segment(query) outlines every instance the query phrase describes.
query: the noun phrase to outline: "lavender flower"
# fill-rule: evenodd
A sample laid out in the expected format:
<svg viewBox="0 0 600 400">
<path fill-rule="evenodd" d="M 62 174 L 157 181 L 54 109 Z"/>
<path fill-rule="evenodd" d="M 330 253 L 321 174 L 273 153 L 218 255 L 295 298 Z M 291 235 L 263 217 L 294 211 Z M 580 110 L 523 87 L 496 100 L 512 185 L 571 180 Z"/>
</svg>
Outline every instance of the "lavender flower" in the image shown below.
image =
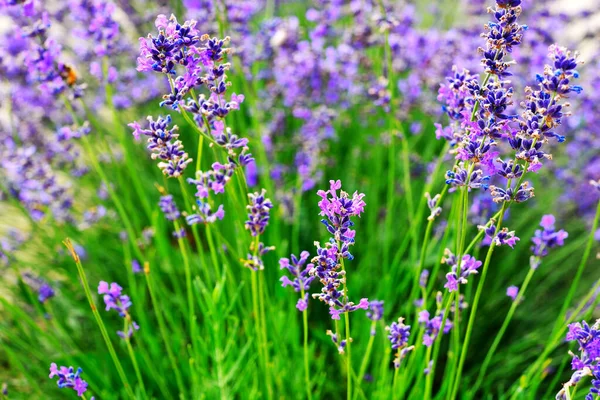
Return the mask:
<svg viewBox="0 0 600 400">
<path fill-rule="evenodd" d="M 378 321 L 382 319 L 384 314 L 384 302 L 382 301 L 376 300 L 372 300 L 370 301 L 369 302 L 369 308 L 366 313 L 367 318 L 368 318 L 373 321 Z"/>
<path fill-rule="evenodd" d="M 159 203 L 160 210 L 165 214 L 166 219 L 170 221 L 174 221 L 178 219 L 181 215 L 174 200 L 172 195 L 161 196 Z"/>
<path fill-rule="evenodd" d="M 154 122 L 152 115 L 147 117 L 149 129 L 143 129 L 139 123 L 134 122 L 127 125 L 133 129 L 133 134 L 136 139 L 140 137 L 140 134 L 148 136 L 148 148 L 152 153 L 150 158 L 162 160 L 157 165 L 162 170 L 164 174 L 170 177 L 179 177 L 183 172 L 192 159 L 188 158 L 188 154 L 184 151 L 181 141 L 176 140 L 179 136 L 177 132 L 178 128 L 176 125 L 169 129 L 168 127 L 171 122 L 171 118 L 168 114 L 166 118 L 160 117 Z"/>
<path fill-rule="evenodd" d="M 386 327 L 386 329 L 389 333 L 387 338 L 390 340 L 392 349 L 397 351 L 394 360 L 394 367 L 399 368 L 402 360 L 406 355 L 410 351 L 415 347 L 413 346 L 408 346 L 408 342 L 410 334 L 410 326 L 404 324 L 404 319 L 399 317 L 398 322 L 394 322 L 389 326 Z"/>
<path fill-rule="evenodd" d="M 40 303 L 44 303 L 49 299 L 55 296 L 55 292 L 53 289 L 50 285 L 46 283 L 42 283 L 38 290 L 38 300 Z"/>
<path fill-rule="evenodd" d="M 133 274 L 141 273 L 143 271 L 139 262 L 137 259 L 133 259 L 131 265 Z"/>
<path fill-rule="evenodd" d="M 486 237 L 489 241 L 489 243 L 495 242 L 496 246 L 507 245 L 512 248 L 517 244 L 515 243 L 521 239 L 516 236 L 514 231 L 509 231 L 507 227 L 502 228 L 496 235 L 496 228 L 493 222 L 487 227 L 479 227 L 485 230 Z"/>
<path fill-rule="evenodd" d="M 351 228 L 354 224 L 349 217 L 356 216 L 360 217 L 366 204 L 363 200 L 364 194 L 354 193 L 351 198 L 348 193 L 341 191 L 339 198 L 336 191 L 341 188 L 341 180 L 336 181 L 330 180 L 330 189 L 327 191 L 319 190 L 317 193 L 321 198 L 318 204 L 321 210 L 320 215 L 326 217 L 320 221 L 326 226 L 329 233 L 332 234 L 335 241 L 342 244 L 342 257 L 352 260 L 353 256 L 348 252 L 348 247 L 354 243 L 355 232 Z"/>
<path fill-rule="evenodd" d="M 340 314 L 354 311 L 358 309 L 367 309 L 369 304 L 368 299 L 362 298 L 357 305 L 349 301 L 346 290 L 346 272 L 342 268 L 343 259 L 353 260 L 353 257 L 349 251 L 349 246 L 354 244 L 355 231 L 350 229 L 353 225 L 350 216 L 359 216 L 364 210 L 365 203 L 362 199 L 365 195 L 355 192 L 351 198 L 346 192 L 341 191 L 338 198 L 337 190 L 341 189 L 341 182 L 330 180 L 330 189 L 326 191 L 320 190 L 316 193 L 322 198 L 318 205 L 321 210 L 320 215 L 326 216 L 320 221 L 327 227 L 328 232 L 334 236 L 322 248 L 319 242 L 315 242 L 317 249 L 317 254 L 312 260 L 314 267 L 309 271 L 309 275 L 318 277 L 323 286 L 321 292 L 312 296 L 328 304 L 332 319 L 340 319 Z"/>
<path fill-rule="evenodd" d="M 270 210 L 274 206 L 269 199 L 265 197 L 266 191 L 267 190 L 263 189 L 260 193 L 257 192 L 248 194 L 251 203 L 246 207 L 249 212 L 248 215 L 248 219 L 245 223 L 246 229 L 250 230 L 252 236 L 258 236 L 263 233 L 268 223 Z"/>
<path fill-rule="evenodd" d="M 519 292 L 519 288 L 516 286 L 510 286 L 507 288 L 506 295 L 509 297 L 514 301 L 515 301 L 517 297 Z"/>
<path fill-rule="evenodd" d="M 50 371 L 49 378 L 53 379 L 56 375 L 59 378 L 57 384 L 59 388 L 71 388 L 77 392 L 77 396 L 82 397 L 85 392 L 87 391 L 88 383 L 80 377 L 83 369 L 79 368 L 75 371 L 73 367 L 68 367 L 62 366 L 58 368 L 56 363 L 51 363 L 50 367 Z"/>
<path fill-rule="evenodd" d="M 454 254 L 448 249 L 446 249 L 444 257 L 442 259 L 442 263 L 445 263 L 451 266 L 451 272 L 446 274 L 447 283 L 443 286 L 451 292 L 458 290 L 458 285 L 468 283 L 467 277 L 478 272 L 478 268 L 482 265 L 482 262 L 467 254 L 463 256 L 461 261 L 459 262 Z"/>
<path fill-rule="evenodd" d="M 539 257 L 543 257 L 547 255 L 550 248 L 562 246 L 564 245 L 564 240 L 568 237 L 568 233 L 563 230 L 555 231 L 555 217 L 552 215 L 543 215 L 540 225 L 543 229 L 536 230 L 533 238 L 532 239 L 533 245 L 531 248 L 533 255 Z"/>
<path fill-rule="evenodd" d="M 425 332 L 423 336 L 423 345 L 428 347 L 432 345 L 439 333 L 442 328 L 442 324 L 444 320 L 444 314 L 442 310 L 434 317 L 430 319 L 430 313 L 426 310 L 422 310 L 419 314 L 418 323 L 424 326 Z M 450 331 L 453 325 L 449 319 L 446 319 L 443 329 L 443 333 L 446 334 Z"/>
<path fill-rule="evenodd" d="M 129 339 L 135 330 L 139 330 L 139 327 L 135 321 L 132 321 L 128 310 L 132 304 L 129 296 L 122 294 L 122 287 L 114 282 L 109 285 L 106 281 L 100 281 L 98 288 L 98 293 L 104 295 L 104 300 L 106 307 L 106 312 L 113 308 L 118 312 L 120 316 L 125 318 L 126 322 L 127 332 L 120 331 L 116 332 L 119 336 L 125 339 Z"/>
<path fill-rule="evenodd" d="M 296 307 L 299 311 L 304 311 L 307 309 L 309 296 L 308 292 L 311 283 L 314 279 L 314 276 L 309 276 L 309 271 L 313 268 L 313 264 L 306 264 L 309 254 L 307 251 L 303 251 L 300 255 L 299 259 L 293 254 L 290 256 L 291 260 L 287 258 L 281 258 L 279 261 L 280 269 L 287 269 L 294 279 L 292 281 L 285 275 L 280 278 L 283 287 L 290 286 L 298 293 L 304 293 L 302 298 L 298 300 Z"/>
<path fill-rule="evenodd" d="M 585 320 L 580 323 L 569 324 L 566 339 L 568 341 L 577 341 L 579 348 L 578 347 L 579 355 L 572 354 L 572 369 L 575 370 L 570 380 L 564 386 L 574 386 L 585 376 L 591 376 L 591 387 L 586 397 L 586 400 L 592 400 L 600 394 L 600 365 L 598 361 L 600 357 L 600 339 L 599 320 L 591 328 Z M 564 399 L 564 389 L 557 394 L 557 399 Z"/>
<path fill-rule="evenodd" d="M 430 221 L 432 221 L 441 214 L 442 210 L 442 208 L 441 207 L 437 205 L 440 200 L 441 196 L 440 194 L 436 194 L 433 198 L 431 196 L 428 192 L 424 194 L 427 199 L 427 204 L 430 211 L 430 214 L 427 219 Z"/>
</svg>

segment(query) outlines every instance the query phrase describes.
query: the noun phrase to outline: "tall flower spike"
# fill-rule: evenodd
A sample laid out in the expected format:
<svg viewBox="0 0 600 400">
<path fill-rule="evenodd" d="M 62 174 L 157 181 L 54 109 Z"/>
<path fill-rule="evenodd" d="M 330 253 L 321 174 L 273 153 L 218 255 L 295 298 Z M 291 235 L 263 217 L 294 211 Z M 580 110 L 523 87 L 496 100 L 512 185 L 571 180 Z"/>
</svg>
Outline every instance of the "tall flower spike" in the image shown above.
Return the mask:
<svg viewBox="0 0 600 400">
<path fill-rule="evenodd" d="M 269 217 L 270 209 L 274 206 L 269 199 L 265 197 L 266 191 L 267 190 L 263 189 L 260 193 L 257 192 L 248 194 L 251 203 L 246 207 L 248 211 L 248 219 L 245 223 L 246 228 L 250 231 L 252 236 L 258 236 L 263 233 L 268 223 L 270 216 Z"/>
<path fill-rule="evenodd" d="M 337 191 L 341 189 L 341 182 L 330 180 L 330 189 L 326 191 L 320 190 L 316 193 L 322 198 L 318 204 L 321 210 L 320 215 L 325 217 L 322 222 L 333 237 L 322 248 L 319 242 L 314 242 L 317 249 L 317 254 L 312 260 L 314 267 L 310 270 L 309 275 L 318 277 L 323 286 L 320 293 L 312 295 L 330 306 L 329 310 L 332 319 L 339 320 L 341 314 L 351 312 L 360 309 L 368 309 L 369 303 L 368 299 L 362 298 L 358 304 L 349 301 L 344 289 L 346 282 L 346 274 L 342 267 L 343 259 L 353 260 L 353 256 L 349 253 L 349 246 L 354 244 L 355 231 L 350 229 L 353 225 L 350 216 L 359 216 L 364 210 L 365 204 L 363 200 L 364 194 L 355 193 L 351 196 L 342 190 L 338 196 Z"/>
<path fill-rule="evenodd" d="M 400 367 L 401 362 L 408 352 L 412 350 L 415 346 L 408 346 L 408 344 L 410 333 L 410 326 L 404 324 L 404 319 L 399 317 L 398 322 L 394 322 L 389 326 L 386 327 L 386 329 L 389 333 L 387 338 L 390 340 L 392 349 L 397 351 L 394 360 L 394 366 L 396 369 Z"/>
</svg>

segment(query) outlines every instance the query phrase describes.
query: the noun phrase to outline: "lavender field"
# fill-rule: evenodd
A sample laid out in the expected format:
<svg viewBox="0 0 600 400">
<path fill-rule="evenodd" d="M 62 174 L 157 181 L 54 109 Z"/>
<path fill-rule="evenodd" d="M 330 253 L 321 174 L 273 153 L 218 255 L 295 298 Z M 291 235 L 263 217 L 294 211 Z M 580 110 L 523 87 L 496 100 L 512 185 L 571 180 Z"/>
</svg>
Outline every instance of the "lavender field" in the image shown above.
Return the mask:
<svg viewBox="0 0 600 400">
<path fill-rule="evenodd" d="M 0 0 L 0 399 L 173 400 L 219 399 L 474 400 L 600 400 L 600 2 L 588 1 L 564 3 L 547 0 L 214 0 Z"/>
</svg>

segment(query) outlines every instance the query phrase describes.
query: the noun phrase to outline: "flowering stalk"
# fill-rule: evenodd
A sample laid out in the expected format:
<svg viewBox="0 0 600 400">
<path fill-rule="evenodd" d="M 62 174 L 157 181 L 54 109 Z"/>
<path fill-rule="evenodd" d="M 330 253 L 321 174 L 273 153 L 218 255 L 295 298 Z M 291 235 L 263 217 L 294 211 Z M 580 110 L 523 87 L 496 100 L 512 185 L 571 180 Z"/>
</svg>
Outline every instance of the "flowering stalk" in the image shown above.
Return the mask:
<svg viewBox="0 0 600 400">
<path fill-rule="evenodd" d="M 93 314 L 99 327 L 107 348 L 126 391 L 129 397 L 134 400 L 137 399 L 133 392 L 117 355 L 115 351 L 105 326 L 103 323 L 99 313 L 92 297 L 84 270 L 79 257 L 71 241 L 67 238 L 63 242 L 69 251 L 74 260 L 77 267 L 80 279 Z"/>
</svg>

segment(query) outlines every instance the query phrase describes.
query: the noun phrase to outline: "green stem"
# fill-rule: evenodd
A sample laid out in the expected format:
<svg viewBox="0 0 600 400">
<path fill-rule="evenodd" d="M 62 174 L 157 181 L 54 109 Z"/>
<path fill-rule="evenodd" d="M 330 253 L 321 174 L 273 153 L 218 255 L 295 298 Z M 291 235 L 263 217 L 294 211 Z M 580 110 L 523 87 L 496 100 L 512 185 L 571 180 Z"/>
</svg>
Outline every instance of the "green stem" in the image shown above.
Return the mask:
<svg viewBox="0 0 600 400">
<path fill-rule="evenodd" d="M 180 396 L 185 396 L 184 385 L 179 368 L 179 364 L 176 359 L 170 345 L 172 340 L 168 334 L 163 316 L 161 312 L 161 307 L 156 298 L 151 278 L 150 277 L 150 268 L 148 262 L 144 267 L 144 273 L 153 309 L 157 318 L 160 333 L 167 352 L 167 355 L 171 363 L 171 366 L 174 372 Z"/>
<path fill-rule="evenodd" d="M 536 270 L 535 268 L 530 268 L 516 298 L 513 302 L 508 312 L 500 329 L 497 334 L 493 343 L 489 350 L 479 371 L 478 377 L 472 389 L 472 393 L 475 394 L 482 382 L 488 367 L 502 339 L 518 305 L 519 305 L 523 298 L 526 290 Z"/>
<path fill-rule="evenodd" d="M 124 320 L 124 332 L 125 340 L 129 355 L 133 365 L 135 372 L 137 378 L 143 393 L 145 399 L 149 398 L 147 394 L 146 390 L 141 373 L 139 367 L 131 342 L 130 337 L 128 337 L 129 323 L 130 318 L 127 314 Z"/>
<path fill-rule="evenodd" d="M 374 342 L 376 329 L 376 321 L 371 321 L 370 336 L 366 351 L 362 361 L 357 379 L 357 389 L 359 389 L 361 385 L 369 363 Z M 356 399 L 358 392 L 355 392 L 354 399 Z"/>
<path fill-rule="evenodd" d="M 79 257 L 73 246 L 72 242 L 67 238 L 63 242 L 71 254 L 75 262 L 82 285 L 91 309 L 98 325 L 108 350 L 122 382 L 129 397 L 135 400 L 135 396 L 133 392 L 119 360 L 113 346 L 105 326 L 101 318 L 91 294 L 88 282 Z"/>
<path fill-rule="evenodd" d="M 187 296 L 188 304 L 188 319 L 190 326 L 190 340 L 193 347 L 195 338 L 195 325 L 194 305 L 192 287 L 191 272 L 189 260 L 188 251 L 186 246 L 182 238 L 178 236 L 177 241 L 183 258 L 184 266 L 184 271 L 185 275 Z M 174 220 L 174 227 L 177 233 L 181 228 L 178 220 Z"/>
<path fill-rule="evenodd" d="M 450 399 L 454 400 L 458 392 L 461 380 L 462 371 L 468 350 L 471 335 L 473 328 L 478 307 L 491 259 L 496 246 L 496 242 L 492 241 L 485 260 L 470 314 L 464 341 L 463 342 L 462 349 Z M 502 224 L 505 212 L 507 208 L 507 202 L 504 202 L 500 213 L 495 232 L 499 232 Z"/>
<path fill-rule="evenodd" d="M 312 391 L 310 379 L 310 363 L 308 343 L 308 312 L 306 308 L 302 313 L 303 319 L 303 343 L 304 357 L 305 379 L 305 383 L 307 394 L 307 398 L 310 400 L 312 399 Z M 305 291 L 303 286 L 301 292 L 302 299 L 305 299 Z"/>
</svg>

